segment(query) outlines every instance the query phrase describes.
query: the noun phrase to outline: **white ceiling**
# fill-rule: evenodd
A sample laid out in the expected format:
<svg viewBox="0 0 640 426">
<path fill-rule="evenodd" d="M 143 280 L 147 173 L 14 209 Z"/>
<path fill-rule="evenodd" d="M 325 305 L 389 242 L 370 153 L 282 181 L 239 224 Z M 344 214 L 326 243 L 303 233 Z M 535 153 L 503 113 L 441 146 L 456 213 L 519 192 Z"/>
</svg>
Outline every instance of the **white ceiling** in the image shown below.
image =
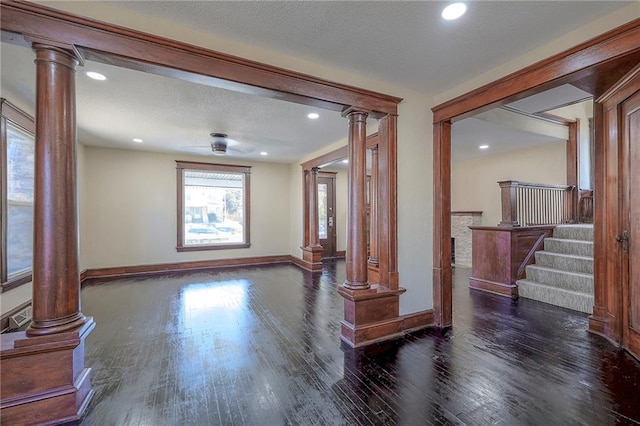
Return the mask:
<svg viewBox="0 0 640 426">
<path fill-rule="evenodd" d="M 450 2 L 436 1 L 159 1 L 112 1 L 108 5 L 153 17 L 192 29 L 213 33 L 218 36 L 277 51 L 292 56 L 320 62 L 387 81 L 394 81 L 410 88 L 435 95 L 468 79 L 470 73 L 479 74 L 606 14 L 631 3 L 613 0 L 601 1 L 528 1 L 467 1 L 468 12 L 457 21 L 445 21 L 440 16 L 441 10 Z M 54 7 L 58 2 L 46 2 Z"/>
<path fill-rule="evenodd" d="M 478 74 L 628 3 L 615 1 L 470 2 L 467 14 L 459 21 L 445 22 L 438 16 L 445 2 L 338 2 L 318 1 L 296 2 L 127 1 L 107 3 L 128 13 L 135 12 L 217 35 L 389 81 L 428 93 L 436 93 L 461 83 L 472 74 Z M 86 144 L 132 149 L 210 154 L 210 132 L 226 133 L 251 153 L 242 156 L 265 161 L 294 162 L 322 147 L 347 137 L 347 123 L 338 113 L 209 87 L 92 62 L 79 69 L 77 80 L 77 111 L 79 139 Z M 3 43 L 1 53 L 2 90 L 19 98 L 16 102 L 33 109 L 35 76 L 32 51 Z M 456 153 L 473 144 L 463 136 L 477 139 L 478 124 L 460 122 L 453 148 Z M 83 75 L 87 70 L 98 70 L 107 76 L 107 81 L 98 83 Z M 312 121 L 305 117 L 311 111 L 321 113 L 320 119 Z M 500 129 L 493 128 L 490 138 L 501 139 Z M 134 144 L 131 140 L 137 137 L 144 139 L 144 144 Z M 47 6 L 55 7 L 65 2 L 46 2 Z M 259 151 L 268 151 L 269 157 L 260 157 Z M 370 129 L 376 126 L 375 120 L 370 120 Z M 474 130 L 464 131 L 465 125 Z"/>
</svg>

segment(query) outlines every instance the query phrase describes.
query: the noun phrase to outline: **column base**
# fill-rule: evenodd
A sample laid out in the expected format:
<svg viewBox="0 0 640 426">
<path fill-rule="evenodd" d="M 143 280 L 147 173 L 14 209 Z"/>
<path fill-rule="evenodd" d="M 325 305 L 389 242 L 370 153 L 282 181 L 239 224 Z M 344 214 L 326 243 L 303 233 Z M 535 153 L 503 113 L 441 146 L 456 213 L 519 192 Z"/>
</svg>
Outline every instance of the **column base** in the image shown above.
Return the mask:
<svg viewBox="0 0 640 426">
<path fill-rule="evenodd" d="M 10 424 L 58 424 L 79 420 L 84 414 L 94 394 L 90 381 L 91 368 L 84 368 L 84 341 L 96 325 L 92 317 L 88 317 L 84 325 L 73 330 L 44 336 L 29 337 L 23 332 L 5 334 L 1 336 L 0 360 L 2 364 L 2 375 L 0 379 L 0 415 L 3 423 Z"/>
<path fill-rule="evenodd" d="M 403 335 L 404 331 L 402 323 L 402 319 L 399 315 L 399 296 L 405 292 L 404 288 L 393 290 L 375 284 L 371 288 L 364 290 L 350 290 L 344 287 L 338 289 L 339 294 L 344 298 L 344 319 L 341 323 L 341 339 L 351 347 L 359 347 L 386 340 L 392 339 Z"/>
<path fill-rule="evenodd" d="M 313 271 L 313 272 L 322 270 L 322 254 L 323 248 L 319 245 L 315 246 L 311 246 L 301 247 L 303 254 L 303 261 L 308 270 Z"/>
</svg>

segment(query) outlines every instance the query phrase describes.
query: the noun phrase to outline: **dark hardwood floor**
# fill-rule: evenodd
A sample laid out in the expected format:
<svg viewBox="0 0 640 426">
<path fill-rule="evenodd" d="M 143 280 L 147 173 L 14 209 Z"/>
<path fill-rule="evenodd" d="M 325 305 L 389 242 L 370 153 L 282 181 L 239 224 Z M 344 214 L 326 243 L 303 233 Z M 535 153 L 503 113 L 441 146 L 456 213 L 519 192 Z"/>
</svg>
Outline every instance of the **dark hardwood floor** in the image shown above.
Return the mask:
<svg viewBox="0 0 640 426">
<path fill-rule="evenodd" d="M 335 289 L 344 279 L 344 261 L 333 261 L 322 274 L 312 275 L 290 265 L 219 270 L 214 272 L 88 283 L 82 291 L 83 313 L 94 316 L 98 326 L 87 340 L 86 365 L 93 367 L 93 384 L 97 393 L 82 424 L 91 425 L 307 425 L 432 424 L 507 425 L 640 424 L 640 363 L 596 336 L 588 335 L 586 315 L 525 299 L 514 301 L 468 289 L 468 270 L 456 268 L 454 290 L 454 327 L 445 334 L 435 329 L 356 351 L 341 345 L 338 333 L 343 304 Z"/>
</svg>

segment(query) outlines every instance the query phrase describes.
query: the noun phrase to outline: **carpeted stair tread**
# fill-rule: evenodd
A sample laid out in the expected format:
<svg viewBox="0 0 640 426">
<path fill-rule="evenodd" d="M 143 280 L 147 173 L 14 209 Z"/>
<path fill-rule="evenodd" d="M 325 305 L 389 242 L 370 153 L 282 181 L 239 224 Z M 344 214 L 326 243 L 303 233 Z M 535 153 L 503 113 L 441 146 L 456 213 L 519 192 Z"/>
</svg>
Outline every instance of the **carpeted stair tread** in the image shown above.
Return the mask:
<svg viewBox="0 0 640 426">
<path fill-rule="evenodd" d="M 575 310 L 582 312 L 592 314 L 594 299 L 593 295 L 580 292 L 572 291 L 539 283 L 526 279 L 517 281 L 519 296 Z"/>
<path fill-rule="evenodd" d="M 549 252 L 562 254 L 566 254 L 589 257 L 593 257 L 593 242 L 589 241 L 569 239 L 562 239 L 551 237 L 544 239 L 544 251 Z"/>
<path fill-rule="evenodd" d="M 588 294 L 593 294 L 594 285 L 593 276 L 594 275 L 565 271 L 533 264 L 526 267 L 526 278 L 531 281 L 572 291 L 582 292 Z"/>
<path fill-rule="evenodd" d="M 559 225 L 554 228 L 553 236 L 554 238 L 567 239 L 589 241 L 593 241 L 593 225 L 584 224 L 582 225 Z"/>
<path fill-rule="evenodd" d="M 548 252 L 544 251 L 535 252 L 535 264 L 539 266 L 568 271 L 569 272 L 574 272 L 588 274 L 593 274 L 593 258 L 585 256 L 578 256 Z"/>
</svg>

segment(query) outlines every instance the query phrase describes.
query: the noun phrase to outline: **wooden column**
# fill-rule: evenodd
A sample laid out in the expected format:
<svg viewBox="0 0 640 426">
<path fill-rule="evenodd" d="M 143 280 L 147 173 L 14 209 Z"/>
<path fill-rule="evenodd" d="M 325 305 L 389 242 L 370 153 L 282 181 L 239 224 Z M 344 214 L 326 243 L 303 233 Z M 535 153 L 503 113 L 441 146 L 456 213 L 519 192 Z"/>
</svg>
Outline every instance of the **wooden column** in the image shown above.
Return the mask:
<svg viewBox="0 0 640 426">
<path fill-rule="evenodd" d="M 367 246 L 366 223 L 366 120 L 369 113 L 351 108 L 342 114 L 347 117 L 349 121 L 348 152 L 349 167 L 348 182 L 348 219 L 349 225 L 347 234 L 346 269 L 347 278 L 343 285 L 347 288 L 353 290 L 369 289 L 367 277 Z"/>
<path fill-rule="evenodd" d="M 378 248 L 379 242 L 378 238 L 379 234 L 378 211 L 378 146 L 371 147 L 371 178 L 369 184 L 369 247 L 368 270 L 368 279 L 369 283 L 379 283 L 379 259 Z"/>
<path fill-rule="evenodd" d="M 33 282 L 33 320 L 26 334 L 31 336 L 55 333 L 77 327 L 85 323 L 87 318 L 80 312 L 80 294 L 76 182 L 75 77 L 75 68 L 78 62 L 72 54 L 61 49 L 35 44 L 37 81 L 35 162 L 36 166 L 35 181 Z"/>
<path fill-rule="evenodd" d="M 368 270 L 366 236 L 366 113 L 355 109 L 350 109 L 343 114 L 349 118 L 349 143 L 348 147 L 349 165 L 349 227 L 347 237 L 347 281 L 337 290 L 344 299 L 344 319 L 341 323 L 341 339 L 354 348 L 401 336 L 409 329 L 421 328 L 418 324 L 420 320 L 408 321 L 399 315 L 399 296 L 406 290 L 397 286 L 397 273 L 395 267 L 395 220 L 385 222 L 384 241 L 380 255 L 379 282 L 370 282 L 367 276 Z M 379 146 L 382 146 L 378 159 L 384 158 L 383 164 L 384 176 L 379 186 L 385 188 L 380 195 L 386 201 L 384 217 L 395 219 L 395 117 L 387 116 L 380 121 L 385 122 L 383 136 L 379 140 Z M 379 235 L 379 241 L 384 239 Z"/>
<path fill-rule="evenodd" d="M 306 246 L 302 247 L 303 253 L 303 264 L 305 268 L 311 271 L 318 271 L 322 270 L 322 247 L 319 243 L 318 216 L 318 191 L 317 187 L 318 167 L 313 167 L 309 170 L 305 170 L 305 196 L 306 204 L 305 208 L 308 224 L 308 233 Z"/>
<path fill-rule="evenodd" d="M 434 255 L 433 278 L 434 316 L 436 325 L 442 328 L 450 327 L 452 323 L 452 271 L 450 259 L 451 249 L 451 128 L 451 121 L 444 120 L 439 122 L 435 122 L 433 127 L 434 135 L 433 139 L 434 149 L 434 182 L 433 186 L 434 196 L 434 225 L 433 229 Z"/>
<path fill-rule="evenodd" d="M 95 325 L 91 317 L 87 318 L 80 312 L 80 288 L 78 264 L 78 237 L 76 192 L 75 69 L 78 62 L 70 50 L 34 43 L 36 55 L 36 97 L 35 192 L 32 323 L 26 332 L 3 334 L 0 355 L 2 370 L 0 390 L 0 418 L 8 424 L 55 424 L 75 421 L 81 417 L 94 393 L 90 383 L 90 369 L 84 367 L 84 341 Z"/>
</svg>

